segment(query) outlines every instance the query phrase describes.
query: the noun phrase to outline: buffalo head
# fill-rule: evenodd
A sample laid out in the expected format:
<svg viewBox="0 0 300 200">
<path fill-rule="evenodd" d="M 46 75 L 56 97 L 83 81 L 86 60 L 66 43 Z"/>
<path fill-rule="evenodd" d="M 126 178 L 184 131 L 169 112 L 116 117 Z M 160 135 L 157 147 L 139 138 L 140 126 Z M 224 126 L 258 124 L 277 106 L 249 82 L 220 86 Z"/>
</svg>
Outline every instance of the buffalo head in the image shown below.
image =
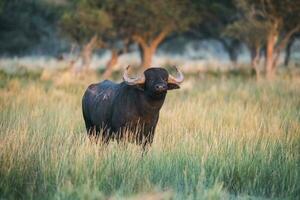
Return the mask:
<svg viewBox="0 0 300 200">
<path fill-rule="evenodd" d="M 156 97 L 166 94 L 167 90 L 178 89 L 179 87 L 180 89 L 179 84 L 183 82 L 184 78 L 183 74 L 175 67 L 176 71 L 179 74 L 175 77 L 174 77 L 168 73 L 166 69 L 162 68 L 150 68 L 144 71 L 144 73 L 140 76 L 135 78 L 131 78 L 128 76 L 128 72 L 129 66 L 128 66 L 125 71 L 123 77 L 124 80 L 127 85 L 135 86 L 140 89 L 145 91 L 149 96 Z"/>
</svg>

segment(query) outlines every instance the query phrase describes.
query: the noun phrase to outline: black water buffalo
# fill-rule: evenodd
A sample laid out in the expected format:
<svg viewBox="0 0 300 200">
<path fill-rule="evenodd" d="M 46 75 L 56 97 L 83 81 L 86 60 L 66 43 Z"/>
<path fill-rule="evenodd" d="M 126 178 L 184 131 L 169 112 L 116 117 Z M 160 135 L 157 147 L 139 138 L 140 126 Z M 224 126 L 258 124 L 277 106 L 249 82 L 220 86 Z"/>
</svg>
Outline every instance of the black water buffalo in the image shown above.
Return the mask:
<svg viewBox="0 0 300 200">
<path fill-rule="evenodd" d="M 124 81 L 118 84 L 107 80 L 96 84 L 91 84 L 87 89 L 84 94 L 82 101 L 83 116 L 85 121 L 86 128 L 89 135 L 101 136 L 103 142 L 107 143 L 111 139 L 117 139 L 117 141 L 125 138 L 125 136 L 140 145 L 144 148 L 152 143 L 156 126 L 159 118 L 159 112 L 164 102 L 167 90 L 178 89 L 180 84 L 184 79 L 183 74 L 175 68 L 178 74 L 176 78 L 171 75 L 163 68 L 150 68 L 144 71 L 142 76 L 135 78 L 129 78 L 128 73 L 128 66 L 123 75 L 123 79 Z"/>
</svg>

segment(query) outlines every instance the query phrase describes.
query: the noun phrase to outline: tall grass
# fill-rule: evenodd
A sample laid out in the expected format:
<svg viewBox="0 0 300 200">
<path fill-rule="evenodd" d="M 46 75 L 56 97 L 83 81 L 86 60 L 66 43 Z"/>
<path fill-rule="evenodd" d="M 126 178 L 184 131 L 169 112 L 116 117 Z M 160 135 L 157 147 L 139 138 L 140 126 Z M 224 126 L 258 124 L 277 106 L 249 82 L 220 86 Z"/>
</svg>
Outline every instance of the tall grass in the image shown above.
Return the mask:
<svg viewBox="0 0 300 200">
<path fill-rule="evenodd" d="M 142 195 L 161 194 L 160 198 L 192 199 L 279 198 L 295 199 L 300 197 L 300 84 L 292 81 L 282 81 L 271 84 L 243 81 L 237 78 L 226 80 L 209 80 L 195 81 L 192 89 L 184 89 L 170 92 L 161 113 L 153 145 L 150 151 L 143 156 L 139 147 L 131 144 L 118 145 L 113 142 L 108 146 L 95 145 L 87 139 L 81 114 L 81 98 L 86 84 L 59 86 L 39 81 L 26 81 L 12 78 L 1 84 L 0 99 L 0 199 L 104 199 L 109 197 L 120 198 Z"/>
</svg>

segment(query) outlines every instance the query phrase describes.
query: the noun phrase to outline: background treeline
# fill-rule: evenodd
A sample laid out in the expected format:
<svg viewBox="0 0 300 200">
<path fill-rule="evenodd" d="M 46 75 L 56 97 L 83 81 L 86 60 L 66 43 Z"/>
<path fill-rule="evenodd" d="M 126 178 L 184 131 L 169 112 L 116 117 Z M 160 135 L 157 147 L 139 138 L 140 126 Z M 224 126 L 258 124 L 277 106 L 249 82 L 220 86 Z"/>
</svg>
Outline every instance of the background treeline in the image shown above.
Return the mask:
<svg viewBox="0 0 300 200">
<path fill-rule="evenodd" d="M 131 45 L 137 45 L 141 56 L 142 66 L 146 68 L 150 66 L 154 55 L 160 45 L 164 42 L 180 36 L 197 39 L 213 39 L 219 41 L 227 52 L 232 64 L 236 64 L 241 45 L 246 45 L 251 55 L 251 65 L 259 78 L 264 73 L 270 80 L 275 76 L 278 65 L 278 61 L 282 52 L 286 50 L 285 65 L 289 61 L 291 46 L 300 33 L 300 1 L 286 0 L 170 0 L 126 0 L 121 1 L 113 0 L 0 0 L 0 55 L 23 55 L 29 52 L 33 53 L 37 47 L 44 49 L 43 53 L 56 56 L 63 52 L 73 51 L 75 44 L 81 53 L 74 59 L 81 59 L 82 69 L 89 69 L 92 54 L 98 49 L 105 49 L 111 51 L 111 58 L 107 65 L 104 77 L 110 76 L 113 67 L 121 54 L 131 51 Z M 263 69 L 258 67 L 263 59 Z"/>
</svg>

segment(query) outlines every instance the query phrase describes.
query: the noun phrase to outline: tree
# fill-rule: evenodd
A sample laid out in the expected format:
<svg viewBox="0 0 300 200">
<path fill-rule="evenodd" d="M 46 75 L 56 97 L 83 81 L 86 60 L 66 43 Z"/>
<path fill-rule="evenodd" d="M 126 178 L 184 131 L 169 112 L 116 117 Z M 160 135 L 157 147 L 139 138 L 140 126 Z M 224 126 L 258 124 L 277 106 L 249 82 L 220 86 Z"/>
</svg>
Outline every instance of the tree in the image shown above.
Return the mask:
<svg viewBox="0 0 300 200">
<path fill-rule="evenodd" d="M 78 44 L 83 46 L 80 55 L 82 59 L 82 68 L 88 69 L 91 61 L 91 57 L 94 50 L 98 47 L 104 45 L 103 38 L 107 36 L 112 36 L 114 35 L 112 22 L 110 17 L 104 10 L 102 5 L 95 6 L 92 1 L 82 0 L 74 1 L 70 2 L 68 8 L 62 16 L 60 25 L 63 33 L 66 35 Z"/>
<path fill-rule="evenodd" d="M 0 53 L 3 54 L 21 55 L 27 52 L 35 47 L 39 45 L 44 38 L 50 38 L 53 33 L 55 29 L 56 22 L 59 16 L 60 7 L 50 4 L 45 1 L 41 1 L 25 0 L 21 1 L 17 0 L 0 0 Z"/>
<path fill-rule="evenodd" d="M 286 46 L 285 53 L 284 65 L 287 66 L 289 65 L 290 58 L 291 56 L 291 52 L 292 46 L 296 39 L 296 38 L 300 36 L 300 32 L 297 33 L 292 36 L 291 37 Z"/>
<path fill-rule="evenodd" d="M 260 55 L 261 49 L 265 46 L 266 42 L 266 35 L 268 31 L 264 23 L 259 20 L 256 16 L 255 11 L 253 7 L 249 6 L 248 2 L 244 0 L 236 0 L 236 6 L 240 11 L 241 17 L 233 23 L 228 25 L 225 30 L 224 34 L 237 39 L 246 44 L 250 51 L 251 55 L 251 65 L 255 71 L 257 79 L 261 78 L 260 77 L 260 72 L 258 66 L 260 59 Z"/>
<path fill-rule="evenodd" d="M 279 58 L 281 52 L 286 46 L 293 35 L 300 31 L 300 20 L 299 22 L 300 14 L 300 1 L 284 0 L 279 1 L 275 0 L 256 0 L 252 1 L 248 0 L 250 6 L 251 6 L 255 9 L 255 13 L 258 19 L 259 18 L 268 30 L 266 35 L 267 39 L 266 46 L 266 75 L 268 79 L 273 79 L 275 76 Z"/>
<path fill-rule="evenodd" d="M 246 43 L 249 47 L 252 55 L 258 55 L 260 49 L 264 44 L 266 47 L 266 75 L 268 79 L 273 79 L 275 75 L 279 57 L 281 52 L 290 44 L 291 40 L 296 33 L 300 31 L 300 1 L 282 0 L 283 1 L 272 0 L 236 0 L 237 7 L 241 12 L 242 18 L 237 20 L 232 24 L 227 27 L 227 34 L 231 32 L 231 36 L 235 37 Z M 252 65 L 256 66 L 255 59 L 253 59 Z M 252 56 L 252 58 L 256 58 L 258 56 Z"/>
<path fill-rule="evenodd" d="M 235 21 L 238 17 L 236 8 L 233 0 L 194 0 L 193 2 L 194 6 L 197 11 L 198 21 L 197 25 L 193 26 L 190 32 L 198 38 L 203 39 L 211 38 L 216 40 L 220 42 L 228 53 L 229 58 L 234 65 L 236 65 L 240 43 L 235 37 L 230 37 L 227 35 L 223 34 L 224 30 L 230 24 Z"/>
<path fill-rule="evenodd" d="M 142 65 L 145 69 L 151 65 L 152 58 L 161 42 L 172 33 L 187 30 L 189 27 L 196 19 L 194 15 L 192 6 L 189 0 L 151 0 L 153 1 L 145 0 L 126 0 L 122 1 L 112 0 L 108 0 L 109 3 L 107 8 L 113 17 L 114 24 L 123 37 L 126 36 L 130 38 L 139 45 L 141 51 Z"/>
</svg>

